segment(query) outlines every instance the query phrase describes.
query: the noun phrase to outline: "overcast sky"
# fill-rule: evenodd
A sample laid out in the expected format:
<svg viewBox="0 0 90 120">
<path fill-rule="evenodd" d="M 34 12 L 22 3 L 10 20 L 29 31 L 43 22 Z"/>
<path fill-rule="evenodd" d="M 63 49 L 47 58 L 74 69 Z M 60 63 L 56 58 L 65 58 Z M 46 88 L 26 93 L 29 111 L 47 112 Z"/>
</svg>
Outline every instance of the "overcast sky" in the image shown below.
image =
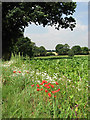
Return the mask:
<svg viewBox="0 0 90 120">
<path fill-rule="evenodd" d="M 87 1 L 87 2 L 77 2 L 77 6 L 76 11 L 73 16 L 76 20 L 76 26 L 72 32 L 69 28 L 67 29 L 63 29 L 57 30 L 53 27 L 48 26 L 44 27 L 42 25 L 38 26 L 34 25 L 35 24 L 29 25 L 29 26 L 25 28 L 24 36 L 30 38 L 32 42 L 35 42 L 36 46 L 44 46 L 47 50 L 51 49 L 51 50 L 53 49 L 54 50 L 56 45 L 59 44 L 66 44 L 66 43 L 71 47 L 76 45 L 80 45 L 82 47 L 84 46 L 88 47 L 88 1 L 89 0 L 85 0 Z M 77 0 L 72 0 L 74 1 L 79 1 Z M 86 1 L 84 0 L 83 0 L 80 1 Z"/>
</svg>

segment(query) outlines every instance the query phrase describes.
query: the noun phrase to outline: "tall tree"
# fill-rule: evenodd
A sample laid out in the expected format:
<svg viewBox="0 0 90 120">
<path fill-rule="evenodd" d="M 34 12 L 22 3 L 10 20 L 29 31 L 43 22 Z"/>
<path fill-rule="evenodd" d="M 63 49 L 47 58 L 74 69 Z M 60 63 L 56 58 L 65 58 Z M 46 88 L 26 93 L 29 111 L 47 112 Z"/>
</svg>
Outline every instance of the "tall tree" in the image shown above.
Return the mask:
<svg viewBox="0 0 90 120">
<path fill-rule="evenodd" d="M 50 26 L 54 25 L 56 29 L 63 28 L 70 28 L 72 31 L 75 26 L 76 23 L 74 18 L 72 16 L 75 11 L 76 5 L 76 3 L 74 2 L 56 2 L 52 3 L 46 2 L 12 2 L 3 2 L 2 5 L 2 36 L 3 42 L 2 40 L 3 46 L 2 45 L 3 51 L 3 55 L 6 52 L 10 52 L 12 47 L 15 43 L 19 37 L 23 36 L 24 28 L 29 25 L 27 24 L 29 23 L 31 24 L 32 22 L 36 24 L 36 25 L 40 25 L 41 24 L 45 27 L 46 25 L 50 25 Z"/>
</svg>

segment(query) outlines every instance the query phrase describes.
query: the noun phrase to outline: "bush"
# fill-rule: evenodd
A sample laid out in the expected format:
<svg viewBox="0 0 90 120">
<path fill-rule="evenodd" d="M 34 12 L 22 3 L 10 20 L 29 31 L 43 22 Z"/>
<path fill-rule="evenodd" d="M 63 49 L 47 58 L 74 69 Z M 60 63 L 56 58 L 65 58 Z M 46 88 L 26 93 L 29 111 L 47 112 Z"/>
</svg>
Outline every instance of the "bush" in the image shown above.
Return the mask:
<svg viewBox="0 0 90 120">
<path fill-rule="evenodd" d="M 74 51 L 72 49 L 68 51 L 68 56 L 70 57 L 74 57 Z"/>
</svg>

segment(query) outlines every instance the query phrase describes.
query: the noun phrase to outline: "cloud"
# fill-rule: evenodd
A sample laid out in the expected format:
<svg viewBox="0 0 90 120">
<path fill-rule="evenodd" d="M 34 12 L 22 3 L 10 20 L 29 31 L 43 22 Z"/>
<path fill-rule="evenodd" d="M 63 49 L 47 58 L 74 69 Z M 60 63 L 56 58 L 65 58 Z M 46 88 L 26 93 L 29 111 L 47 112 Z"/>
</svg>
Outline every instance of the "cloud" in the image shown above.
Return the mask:
<svg viewBox="0 0 90 120">
<path fill-rule="evenodd" d="M 63 29 L 57 30 L 53 27 L 48 26 L 44 28 L 43 27 L 39 26 L 37 27 L 40 28 L 41 28 L 43 32 L 43 29 L 46 29 L 44 30 L 48 32 L 42 33 L 34 32 L 35 28 L 35 27 L 34 25 L 34 30 L 33 27 L 30 31 L 30 26 L 25 30 L 25 34 L 24 35 L 28 37 L 34 42 L 35 42 L 37 46 L 41 46 L 41 45 L 45 47 L 47 49 L 55 49 L 55 46 L 58 44 L 64 44 L 66 43 L 70 45 L 71 47 L 75 45 L 86 46 L 88 46 L 88 26 L 83 24 L 78 20 L 76 20 L 77 22 L 76 26 L 72 32 L 69 28 L 67 29 Z M 33 32 L 31 32 L 32 30 L 33 29 Z"/>
</svg>

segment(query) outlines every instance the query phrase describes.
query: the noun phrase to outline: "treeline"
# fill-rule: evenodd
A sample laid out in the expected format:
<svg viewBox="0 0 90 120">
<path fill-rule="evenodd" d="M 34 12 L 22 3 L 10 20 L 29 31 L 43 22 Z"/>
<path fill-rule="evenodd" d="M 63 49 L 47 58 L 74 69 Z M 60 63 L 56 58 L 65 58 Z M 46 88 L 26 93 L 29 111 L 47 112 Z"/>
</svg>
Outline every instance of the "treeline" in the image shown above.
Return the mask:
<svg viewBox="0 0 90 120">
<path fill-rule="evenodd" d="M 73 46 L 70 50 L 70 46 L 67 44 L 62 45 L 64 44 L 57 44 L 55 48 L 55 50 L 46 50 L 44 46 L 37 47 L 34 42 L 31 42 L 31 38 L 30 40 L 27 36 L 26 38 L 22 37 L 20 38 L 19 38 L 12 49 L 12 51 L 14 54 L 18 54 L 19 53 L 24 56 L 28 55 L 30 57 L 44 56 L 48 56 L 61 55 L 67 55 L 71 56 L 78 55 L 87 55 L 89 54 L 89 50 L 88 47 L 80 47 L 79 45 L 75 46 Z"/>
</svg>

